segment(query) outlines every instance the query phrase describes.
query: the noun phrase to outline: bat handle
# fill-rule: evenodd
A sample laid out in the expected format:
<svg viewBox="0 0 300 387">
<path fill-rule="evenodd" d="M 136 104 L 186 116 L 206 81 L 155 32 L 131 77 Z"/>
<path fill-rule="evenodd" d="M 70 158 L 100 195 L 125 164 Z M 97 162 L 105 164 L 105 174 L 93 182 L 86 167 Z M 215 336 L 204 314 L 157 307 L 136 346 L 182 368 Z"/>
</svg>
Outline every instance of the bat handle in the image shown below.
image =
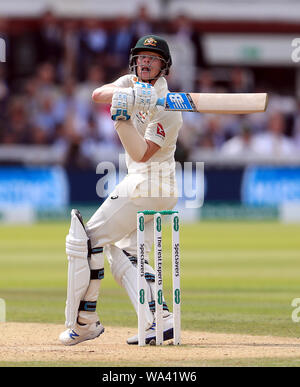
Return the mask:
<svg viewBox="0 0 300 387">
<path fill-rule="evenodd" d="M 164 106 L 165 102 L 165 98 L 158 98 L 156 104 L 157 105 Z"/>
</svg>

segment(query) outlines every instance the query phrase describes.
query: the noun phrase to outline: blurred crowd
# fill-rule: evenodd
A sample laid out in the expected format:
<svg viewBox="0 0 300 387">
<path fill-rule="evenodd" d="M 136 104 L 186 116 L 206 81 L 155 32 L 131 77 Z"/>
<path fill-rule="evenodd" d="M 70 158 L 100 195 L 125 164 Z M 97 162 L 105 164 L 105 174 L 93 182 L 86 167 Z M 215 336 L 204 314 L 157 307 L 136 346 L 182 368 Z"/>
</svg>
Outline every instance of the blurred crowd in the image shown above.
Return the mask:
<svg viewBox="0 0 300 387">
<path fill-rule="evenodd" d="M 247 115 L 228 115 L 184 113 L 184 126 L 179 136 L 181 147 L 186 150 L 187 157 L 191 160 L 198 160 L 203 151 L 213 151 L 223 158 L 261 159 L 266 158 L 276 160 L 286 160 L 299 159 L 300 151 L 300 107 L 296 97 L 277 94 L 272 90 L 268 95 L 268 106 L 265 113 L 254 113 Z M 262 92 L 269 91 L 253 87 L 247 87 L 247 71 L 235 68 L 231 70 L 231 80 L 229 88 L 219 87 L 214 87 L 214 83 L 210 76 L 211 87 L 207 87 L 207 81 L 204 88 L 200 87 L 196 91 L 203 92 Z M 208 74 L 200 78 L 201 82 Z M 246 82 L 241 82 L 243 77 Z"/>
<path fill-rule="evenodd" d="M 0 63 L 0 144 L 25 144 L 50 145 L 58 152 L 64 155 L 64 165 L 85 168 L 93 167 L 100 160 L 116 160 L 122 149 L 111 120 L 108 105 L 98 105 L 92 102 L 91 97 L 92 91 L 103 84 L 111 81 L 128 72 L 129 51 L 139 37 L 149 33 L 165 33 L 172 36 L 173 43 L 189 41 L 194 51 L 193 68 L 195 75 L 192 92 L 255 92 L 264 91 L 256 83 L 251 71 L 241 68 L 227 69 L 225 82 L 220 82 L 217 72 L 206 64 L 201 44 L 201 36 L 193 29 L 193 25 L 185 16 L 181 15 L 164 27 L 149 17 L 146 7 L 141 7 L 133 22 L 124 16 L 116 19 L 113 28 L 108 29 L 101 20 L 90 18 L 79 20 L 60 20 L 50 11 L 45 12 L 33 33 L 21 36 L 10 34 L 9 21 L 2 19 L 0 23 L 0 35 L 7 43 L 7 63 Z M 300 116 L 297 101 L 293 96 L 279 96 L 273 90 L 270 94 L 269 108 L 266 114 L 257 114 L 242 116 L 184 113 L 184 124 L 179 136 L 177 154 L 177 159 L 182 161 L 199 159 L 199 150 L 216 150 L 225 156 L 238 157 L 246 154 L 253 155 L 268 155 L 276 157 L 289 157 L 298 154 L 300 149 Z M 172 72 L 169 81 L 169 89 L 178 92 L 176 80 L 181 76 Z"/>
</svg>

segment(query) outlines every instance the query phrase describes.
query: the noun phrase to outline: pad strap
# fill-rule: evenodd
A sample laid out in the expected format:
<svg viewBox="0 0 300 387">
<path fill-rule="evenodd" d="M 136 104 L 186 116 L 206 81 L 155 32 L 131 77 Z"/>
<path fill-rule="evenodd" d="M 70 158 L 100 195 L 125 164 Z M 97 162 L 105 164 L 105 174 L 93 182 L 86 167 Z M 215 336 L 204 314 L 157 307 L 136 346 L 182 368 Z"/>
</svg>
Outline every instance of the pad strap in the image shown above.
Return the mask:
<svg viewBox="0 0 300 387">
<path fill-rule="evenodd" d="M 155 312 L 156 311 L 155 304 L 155 300 L 154 300 L 150 302 L 149 303 L 149 307 L 152 312 Z M 168 306 L 167 306 L 166 302 L 163 302 L 163 309 L 164 311 L 168 311 L 169 312 Z"/>
<path fill-rule="evenodd" d="M 137 258 L 133 256 L 132 256 L 127 252 L 124 250 L 122 250 L 124 253 L 128 258 L 133 265 L 136 265 L 137 263 Z M 149 261 L 145 260 L 145 264 L 148 264 L 148 262 Z"/>
<path fill-rule="evenodd" d="M 95 269 L 91 270 L 91 274 L 90 279 L 93 280 L 102 280 L 104 277 L 104 268 L 100 269 Z"/>
<path fill-rule="evenodd" d="M 145 274 L 145 278 L 146 280 L 151 282 L 155 282 L 155 275 L 151 273 L 146 272 Z"/>
<path fill-rule="evenodd" d="M 91 257 L 92 254 L 96 254 L 103 253 L 103 247 L 99 247 L 91 248 L 90 240 L 88 240 L 88 257 Z"/>
<path fill-rule="evenodd" d="M 81 301 L 78 310 L 81 311 L 94 312 L 96 311 L 97 301 Z"/>
</svg>

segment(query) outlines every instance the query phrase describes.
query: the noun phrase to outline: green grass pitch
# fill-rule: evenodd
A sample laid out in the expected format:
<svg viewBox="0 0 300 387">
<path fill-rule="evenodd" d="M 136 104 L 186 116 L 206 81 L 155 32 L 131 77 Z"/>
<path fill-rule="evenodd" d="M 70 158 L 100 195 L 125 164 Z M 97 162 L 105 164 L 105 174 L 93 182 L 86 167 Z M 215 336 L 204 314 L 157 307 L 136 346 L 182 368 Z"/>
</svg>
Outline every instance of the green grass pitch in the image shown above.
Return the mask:
<svg viewBox="0 0 300 387">
<path fill-rule="evenodd" d="M 300 297 L 300 225 L 285 225 L 273 222 L 200 222 L 192 224 L 182 224 L 180 229 L 181 259 L 182 329 L 191 330 L 299 337 L 300 332 L 299 325 L 291 320 L 292 309 L 291 300 Z M 65 238 L 69 227 L 69 223 L 40 223 L 30 226 L 0 226 L 0 297 L 6 301 L 7 313 L 7 321 L 30 322 L 63 323 L 67 280 L 67 262 L 65 254 Z M 106 262 L 105 267 L 105 276 L 101 288 L 101 299 L 98 304 L 98 312 L 104 325 L 137 326 L 136 315 L 125 292 L 114 280 Z M 164 225 L 164 275 L 165 296 L 171 308 L 171 234 L 170 225 Z"/>
</svg>

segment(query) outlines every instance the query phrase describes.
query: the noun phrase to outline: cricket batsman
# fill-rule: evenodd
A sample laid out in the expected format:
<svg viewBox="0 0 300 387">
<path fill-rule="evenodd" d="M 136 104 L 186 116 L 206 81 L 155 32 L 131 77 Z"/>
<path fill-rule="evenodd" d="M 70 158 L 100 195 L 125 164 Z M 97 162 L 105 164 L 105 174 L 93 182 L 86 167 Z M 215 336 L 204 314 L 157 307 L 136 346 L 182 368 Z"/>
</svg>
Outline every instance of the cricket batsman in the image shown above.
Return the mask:
<svg viewBox="0 0 300 387">
<path fill-rule="evenodd" d="M 65 314 L 67 330 L 60 334 L 59 339 L 65 345 L 72 345 L 98 337 L 105 331 L 97 314 L 96 308 L 101 282 L 104 277 L 104 253 L 107 258 L 114 278 L 126 291 L 137 313 L 137 212 L 147 210 L 163 211 L 173 209 L 177 201 L 177 190 L 175 176 L 175 162 L 174 157 L 178 132 L 182 124 L 181 112 L 169 112 L 156 105 L 157 98 L 165 97 L 168 92 L 167 82 L 165 78 L 168 74 L 172 63 L 170 52 L 167 42 L 159 36 L 149 35 L 141 38 L 131 50 L 129 62 L 130 74 L 123 76 L 111 83 L 94 90 L 92 96 L 93 102 L 111 104 L 111 117 L 125 151 L 128 173 L 85 225 L 78 210 L 72 210 L 70 231 L 66 238 L 66 251 L 68 259 L 68 284 Z M 155 277 L 153 268 L 148 264 L 148 259 L 153 243 L 153 216 L 145 216 L 145 276 L 148 298 L 147 313 L 146 344 L 155 338 L 155 312 L 154 293 Z M 164 340 L 173 339 L 173 317 L 164 301 L 164 313 L 163 318 Z M 138 344 L 138 335 L 127 339 L 127 344 Z"/>
</svg>

